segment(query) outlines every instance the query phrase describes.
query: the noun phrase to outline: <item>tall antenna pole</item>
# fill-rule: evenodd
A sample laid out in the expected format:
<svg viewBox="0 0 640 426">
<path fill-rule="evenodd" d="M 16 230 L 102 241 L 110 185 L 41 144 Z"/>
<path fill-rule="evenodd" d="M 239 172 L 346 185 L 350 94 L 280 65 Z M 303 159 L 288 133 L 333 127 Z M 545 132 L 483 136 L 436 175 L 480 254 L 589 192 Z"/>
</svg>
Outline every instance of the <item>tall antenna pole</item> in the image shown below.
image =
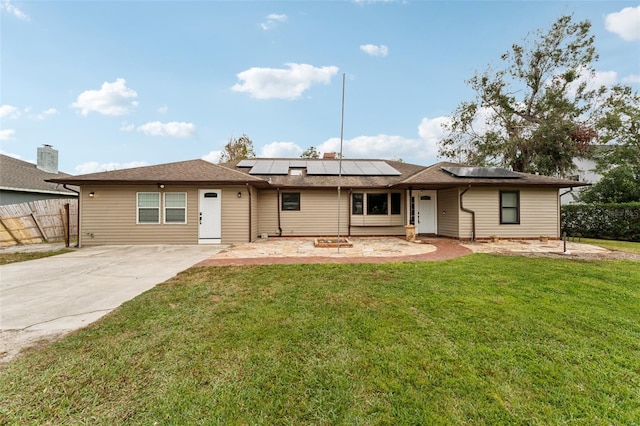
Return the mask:
<svg viewBox="0 0 640 426">
<path fill-rule="evenodd" d="M 339 254 L 340 250 L 341 235 L 340 230 L 341 202 L 341 191 L 342 163 L 343 141 L 344 119 L 344 111 L 345 89 L 345 73 L 343 73 L 342 80 L 342 105 L 341 118 L 340 141 L 339 166 L 338 181 L 338 216 L 337 223 L 338 227 L 337 234 L 338 238 L 337 251 Z"/>
</svg>

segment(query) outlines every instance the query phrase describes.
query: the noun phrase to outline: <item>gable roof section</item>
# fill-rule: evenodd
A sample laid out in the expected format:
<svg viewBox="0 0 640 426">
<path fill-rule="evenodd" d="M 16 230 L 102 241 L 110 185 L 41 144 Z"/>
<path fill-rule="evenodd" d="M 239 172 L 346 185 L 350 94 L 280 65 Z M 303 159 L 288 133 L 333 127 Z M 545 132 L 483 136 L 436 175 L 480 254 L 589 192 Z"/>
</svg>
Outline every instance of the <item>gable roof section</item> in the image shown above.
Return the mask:
<svg viewBox="0 0 640 426">
<path fill-rule="evenodd" d="M 545 176 L 504 170 L 506 173 L 485 173 L 484 170 L 490 171 L 490 168 L 474 168 L 477 172 L 469 172 L 466 177 L 464 172 L 469 170 L 469 166 L 457 163 L 441 162 L 427 167 L 402 181 L 398 186 L 405 187 L 429 187 L 434 189 L 469 185 L 480 186 L 536 186 L 564 188 L 583 186 L 587 186 L 587 183 Z M 458 176 L 450 171 L 460 172 Z"/>
<path fill-rule="evenodd" d="M 49 179 L 51 182 L 66 183 L 78 185 L 87 184 L 155 184 L 159 183 L 184 184 L 242 184 L 247 183 L 258 184 L 265 183 L 262 179 L 256 178 L 221 165 L 217 165 L 204 160 L 193 160 L 133 168 L 102 172 L 62 178 Z"/>
<path fill-rule="evenodd" d="M 72 176 L 63 172 L 55 173 L 49 173 L 38 169 L 36 164 L 31 163 L 8 156 L 0 154 L 0 190 L 45 193 L 63 195 L 67 195 L 71 197 L 78 196 L 75 192 L 63 188 L 60 184 L 45 181 L 53 178 L 64 178 Z"/>
</svg>

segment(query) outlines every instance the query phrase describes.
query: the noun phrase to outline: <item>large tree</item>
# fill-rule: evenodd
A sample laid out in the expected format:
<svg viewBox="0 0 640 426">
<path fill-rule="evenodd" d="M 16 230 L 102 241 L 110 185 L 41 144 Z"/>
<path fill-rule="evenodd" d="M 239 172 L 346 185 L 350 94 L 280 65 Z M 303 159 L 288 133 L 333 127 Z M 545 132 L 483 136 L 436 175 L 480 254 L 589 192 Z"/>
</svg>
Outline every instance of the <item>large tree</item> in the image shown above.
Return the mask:
<svg viewBox="0 0 640 426">
<path fill-rule="evenodd" d="M 251 139 L 244 133 L 242 136 L 236 139 L 231 137 L 229 141 L 225 146 L 223 151 L 220 156 L 219 163 L 223 163 L 256 157 Z"/>
<path fill-rule="evenodd" d="M 605 172 L 614 166 L 623 165 L 629 165 L 640 174 L 640 95 L 627 86 L 616 86 L 611 89 L 610 94 L 600 112 L 597 126 L 600 131 L 600 141 L 605 146 L 596 157 L 599 171 Z"/>
<path fill-rule="evenodd" d="M 467 82 L 476 93 L 475 100 L 461 103 L 445 127 L 446 135 L 440 146 L 439 154 L 444 157 L 473 165 L 498 165 L 519 171 L 549 175 L 567 175 L 574 167 L 573 158 L 589 155 L 589 146 L 597 140 L 597 113 L 609 93 L 605 87 L 592 87 L 595 73 L 591 64 L 598 59 L 589 21 L 572 22 L 572 16 L 561 16 L 546 33 L 539 30 L 528 37 L 523 45 L 517 44 L 501 56 L 502 67 L 496 70 L 490 67 L 482 73 L 477 73 Z"/>
<path fill-rule="evenodd" d="M 319 152 L 317 150 L 314 146 L 310 146 L 308 149 L 303 152 L 300 156 L 300 158 L 314 159 L 318 159 L 320 156 Z"/>
</svg>

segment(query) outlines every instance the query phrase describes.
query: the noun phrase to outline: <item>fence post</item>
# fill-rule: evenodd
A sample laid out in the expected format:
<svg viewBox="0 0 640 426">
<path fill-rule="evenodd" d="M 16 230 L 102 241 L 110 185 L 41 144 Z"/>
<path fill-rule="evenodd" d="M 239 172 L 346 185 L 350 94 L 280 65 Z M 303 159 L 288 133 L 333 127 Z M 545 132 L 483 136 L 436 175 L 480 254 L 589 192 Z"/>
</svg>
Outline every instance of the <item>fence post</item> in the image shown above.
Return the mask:
<svg viewBox="0 0 640 426">
<path fill-rule="evenodd" d="M 65 243 L 65 247 L 69 247 L 70 245 L 70 207 L 69 203 L 65 203 L 64 206 L 64 214 L 62 222 L 63 222 L 64 233 Z"/>
</svg>

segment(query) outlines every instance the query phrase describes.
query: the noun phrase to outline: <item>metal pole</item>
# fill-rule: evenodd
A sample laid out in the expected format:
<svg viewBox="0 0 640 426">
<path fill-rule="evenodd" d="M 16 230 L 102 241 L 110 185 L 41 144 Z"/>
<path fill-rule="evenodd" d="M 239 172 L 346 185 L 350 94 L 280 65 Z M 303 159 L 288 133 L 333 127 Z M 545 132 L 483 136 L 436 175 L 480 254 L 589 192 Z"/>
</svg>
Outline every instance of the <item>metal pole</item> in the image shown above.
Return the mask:
<svg viewBox="0 0 640 426">
<path fill-rule="evenodd" d="M 343 73 L 342 80 L 342 105 L 341 118 L 340 141 L 339 166 L 338 181 L 338 216 L 337 223 L 338 227 L 337 234 L 338 238 L 337 249 L 338 254 L 340 251 L 340 245 L 341 239 L 340 226 L 341 204 L 341 185 L 342 167 L 341 169 L 342 161 L 343 141 L 344 119 L 344 110 L 345 88 L 345 73 Z"/>
</svg>

